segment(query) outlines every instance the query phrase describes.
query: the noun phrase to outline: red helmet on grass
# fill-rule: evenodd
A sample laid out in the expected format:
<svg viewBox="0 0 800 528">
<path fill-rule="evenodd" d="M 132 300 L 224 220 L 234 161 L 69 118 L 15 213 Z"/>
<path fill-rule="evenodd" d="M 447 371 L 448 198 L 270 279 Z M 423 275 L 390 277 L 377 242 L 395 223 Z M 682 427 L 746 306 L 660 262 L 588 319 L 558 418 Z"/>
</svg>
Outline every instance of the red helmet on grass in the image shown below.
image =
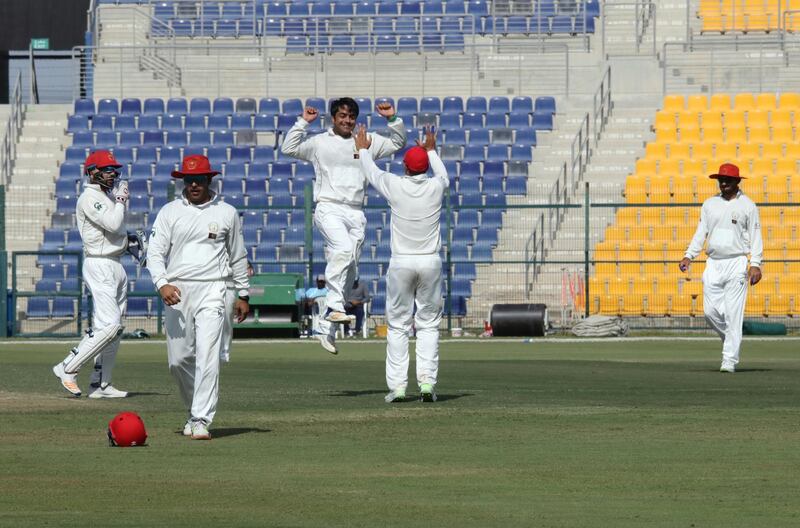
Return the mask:
<svg viewBox="0 0 800 528">
<path fill-rule="evenodd" d="M 138 446 L 144 446 L 147 438 L 147 433 L 142 419 L 135 412 L 120 412 L 109 422 L 108 429 L 109 446 L 127 447 Z"/>
</svg>

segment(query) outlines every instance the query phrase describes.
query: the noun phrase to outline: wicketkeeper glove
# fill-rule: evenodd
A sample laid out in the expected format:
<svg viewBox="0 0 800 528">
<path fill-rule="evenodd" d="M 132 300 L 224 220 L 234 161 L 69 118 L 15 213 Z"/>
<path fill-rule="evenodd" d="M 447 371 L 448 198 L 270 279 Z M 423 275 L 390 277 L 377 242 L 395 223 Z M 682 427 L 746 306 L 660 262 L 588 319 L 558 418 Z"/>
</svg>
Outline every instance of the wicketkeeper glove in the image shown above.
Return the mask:
<svg viewBox="0 0 800 528">
<path fill-rule="evenodd" d="M 113 190 L 113 193 L 117 202 L 124 204 L 128 201 L 129 195 L 128 182 L 125 180 L 120 180 L 116 186 Z"/>
</svg>

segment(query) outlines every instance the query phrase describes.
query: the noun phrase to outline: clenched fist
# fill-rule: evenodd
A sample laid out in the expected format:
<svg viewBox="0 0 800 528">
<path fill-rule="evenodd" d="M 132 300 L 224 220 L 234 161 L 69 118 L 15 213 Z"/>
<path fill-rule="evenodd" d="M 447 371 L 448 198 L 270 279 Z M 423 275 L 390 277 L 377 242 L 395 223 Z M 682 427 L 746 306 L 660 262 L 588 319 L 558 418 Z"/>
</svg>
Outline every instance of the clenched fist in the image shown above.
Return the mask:
<svg viewBox="0 0 800 528">
<path fill-rule="evenodd" d="M 396 113 L 394 108 L 392 104 L 388 102 L 381 102 L 376 105 L 376 109 L 380 115 L 390 120 Z"/>
<path fill-rule="evenodd" d="M 309 124 L 313 122 L 317 119 L 319 115 L 319 111 L 315 108 L 309 106 L 305 107 L 305 108 L 302 116 L 304 120 L 308 122 Z"/>
</svg>

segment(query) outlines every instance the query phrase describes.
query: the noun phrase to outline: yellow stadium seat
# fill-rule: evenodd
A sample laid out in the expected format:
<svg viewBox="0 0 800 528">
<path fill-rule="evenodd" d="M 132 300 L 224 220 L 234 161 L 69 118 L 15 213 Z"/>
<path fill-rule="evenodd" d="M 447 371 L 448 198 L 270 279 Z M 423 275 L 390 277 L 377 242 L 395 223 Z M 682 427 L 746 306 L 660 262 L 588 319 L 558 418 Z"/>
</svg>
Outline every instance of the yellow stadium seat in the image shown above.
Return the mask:
<svg viewBox="0 0 800 528">
<path fill-rule="evenodd" d="M 678 204 L 687 204 L 696 203 L 695 194 L 693 191 L 687 190 L 681 190 L 673 193 L 673 203 Z"/>
<path fill-rule="evenodd" d="M 605 315 L 620 315 L 619 297 L 612 295 L 603 295 L 599 297 L 599 313 Z"/>
<path fill-rule="evenodd" d="M 777 159 L 775 167 L 775 173 L 797 173 L 797 165 L 796 158 L 791 157 L 787 157 L 782 159 Z"/>
<path fill-rule="evenodd" d="M 649 179 L 650 184 L 648 190 L 664 188 L 669 189 L 670 183 L 671 175 L 667 174 L 652 174 Z"/>
<path fill-rule="evenodd" d="M 758 144 L 752 142 L 748 143 L 743 143 L 738 146 L 738 153 L 737 157 L 742 158 L 751 159 L 760 157 L 760 149 Z"/>
<path fill-rule="evenodd" d="M 771 137 L 773 142 L 781 144 L 791 144 L 794 140 L 794 132 L 792 127 L 787 125 L 778 125 L 772 127 L 772 132 Z"/>
<path fill-rule="evenodd" d="M 713 156 L 713 151 L 712 144 L 704 142 L 705 143 L 696 143 L 692 145 L 691 152 L 691 157 L 692 159 L 701 161 L 705 159 L 709 158 Z"/>
<path fill-rule="evenodd" d="M 640 275 L 632 278 L 632 290 L 634 294 L 647 295 L 652 291 L 653 285 L 653 277 L 645 275 Z"/>
<path fill-rule="evenodd" d="M 677 131 L 674 127 L 673 129 L 656 129 L 656 141 L 669 143 L 677 141 Z"/>
<path fill-rule="evenodd" d="M 673 143 L 669 145 L 669 158 L 681 159 L 685 159 L 690 157 L 690 144 L 686 143 Z"/>
<path fill-rule="evenodd" d="M 687 110 L 699 113 L 705 112 L 708 108 L 708 100 L 707 96 L 703 95 L 689 95 L 686 100 L 686 108 Z"/>
<path fill-rule="evenodd" d="M 765 201 L 765 197 L 763 188 L 759 187 L 752 187 L 748 189 L 743 189 L 743 192 L 753 201 L 757 203 L 761 203 Z"/>
<path fill-rule="evenodd" d="M 800 109 L 800 94 L 792 92 L 786 92 L 780 94 L 779 99 L 779 108 L 782 109 L 786 108 L 789 109 Z"/>
<path fill-rule="evenodd" d="M 635 167 L 635 172 L 638 174 L 653 173 L 657 172 L 656 160 L 650 159 L 641 158 L 636 160 Z"/>
<path fill-rule="evenodd" d="M 690 126 L 687 125 L 679 130 L 680 142 L 685 143 L 697 143 L 701 141 L 700 134 L 700 130 L 698 125 Z"/>
<path fill-rule="evenodd" d="M 685 127 L 691 127 L 689 128 L 699 127 L 699 114 L 696 112 L 684 110 L 677 113 L 677 126 L 679 130 Z"/>
<path fill-rule="evenodd" d="M 675 113 L 669 111 L 663 110 L 657 112 L 655 118 L 653 127 L 655 131 L 662 130 L 668 130 L 675 129 L 676 127 Z"/>
<path fill-rule="evenodd" d="M 701 175 L 704 171 L 703 162 L 700 160 L 690 160 L 683 160 L 682 165 L 682 173 L 691 176 Z"/>
<path fill-rule="evenodd" d="M 783 157 L 783 146 L 779 143 L 766 143 L 762 145 L 762 157 L 766 159 L 775 160 L 775 159 Z"/>
<path fill-rule="evenodd" d="M 655 293 L 651 293 L 647 297 L 645 312 L 644 312 L 646 316 L 660 317 L 668 314 L 669 311 L 668 306 L 668 296 Z"/>
<path fill-rule="evenodd" d="M 668 158 L 670 159 L 663 159 L 659 161 L 657 173 L 661 174 L 672 175 L 680 173 L 680 163 L 678 159 Z"/>
<path fill-rule="evenodd" d="M 677 261 L 674 264 L 669 262 L 670 269 L 675 271 L 674 272 L 664 273 L 654 276 L 653 291 L 661 295 L 667 296 L 668 295 L 676 295 L 678 292 L 678 272 Z"/>
<path fill-rule="evenodd" d="M 703 285 L 701 281 L 695 280 L 687 280 L 682 283 L 680 289 L 681 293 L 695 297 L 701 295 L 703 290 Z"/>
<path fill-rule="evenodd" d="M 612 263 L 595 263 L 594 266 L 594 271 L 597 276 L 605 277 L 606 276 L 617 276 L 617 268 L 616 264 Z M 604 283 L 603 290 L 605 292 L 605 283 Z"/>
<path fill-rule="evenodd" d="M 668 186 L 655 186 L 650 189 L 649 196 L 649 203 L 654 204 L 667 204 L 671 202 L 671 195 Z"/>
<path fill-rule="evenodd" d="M 734 107 L 736 110 L 740 110 L 744 111 L 752 109 L 755 107 L 755 101 L 754 97 L 752 93 L 739 93 L 734 96 Z"/>
<path fill-rule="evenodd" d="M 652 227 L 652 232 L 651 236 L 652 240 L 659 241 L 669 241 L 674 240 L 674 236 L 675 230 L 673 226 L 656 225 Z"/>
<path fill-rule="evenodd" d="M 715 155 L 714 157 L 718 159 L 729 160 L 735 159 L 737 156 L 737 147 L 735 143 L 729 143 L 725 143 L 717 144 L 715 148 Z M 718 166 L 712 168 L 712 170 L 718 169 Z"/>
<path fill-rule="evenodd" d="M 776 190 L 767 190 L 765 196 L 765 201 L 769 203 L 786 203 L 790 201 L 790 196 L 788 191 L 775 189 Z"/>
<path fill-rule="evenodd" d="M 705 261 L 699 261 L 695 260 L 691 265 L 686 273 L 686 280 L 701 282 L 703 273 L 705 269 Z"/>
<path fill-rule="evenodd" d="M 793 175 L 795 176 L 790 176 L 787 180 L 788 191 L 792 196 L 793 201 L 800 202 L 800 177 Z"/>
<path fill-rule="evenodd" d="M 767 110 L 757 109 L 752 109 L 747 112 L 746 120 L 748 128 L 761 127 L 769 127 L 769 113 Z"/>
<path fill-rule="evenodd" d="M 728 143 L 734 143 L 739 144 L 747 142 L 746 132 L 746 128 L 744 126 L 736 125 L 726 126 L 725 131 L 725 141 Z"/>
<path fill-rule="evenodd" d="M 692 238 L 697 227 L 697 225 L 680 225 L 675 227 L 675 240 L 679 251 L 683 251 L 688 245 L 691 238 Z"/>
<path fill-rule="evenodd" d="M 731 100 L 730 95 L 726 94 L 713 94 L 710 99 L 709 106 L 709 110 L 716 110 L 720 111 L 724 113 L 731 110 Z"/>
<path fill-rule="evenodd" d="M 693 304 L 691 295 L 677 294 L 672 296 L 670 314 L 675 316 L 688 315 L 693 315 Z"/>
<path fill-rule="evenodd" d="M 648 142 L 645 147 L 645 158 L 652 159 L 667 158 L 667 144 L 658 142 Z"/>
<path fill-rule="evenodd" d="M 785 147 L 785 157 L 793 159 L 800 159 L 800 143 L 787 143 Z"/>
<path fill-rule="evenodd" d="M 770 111 L 775 109 L 777 105 L 777 100 L 775 94 L 771 93 L 761 93 L 756 96 L 756 107 L 763 110 L 768 110 Z"/>
<path fill-rule="evenodd" d="M 702 135 L 702 142 L 712 145 L 721 143 L 724 141 L 723 136 L 723 129 L 721 126 L 718 128 L 704 128 Z"/>
<path fill-rule="evenodd" d="M 772 111 L 770 115 L 770 125 L 773 127 L 784 126 L 793 127 L 793 114 L 794 110 L 787 108 L 781 108 Z"/>
<path fill-rule="evenodd" d="M 715 33 L 715 32 L 724 33 L 726 29 L 725 21 L 723 17 L 719 15 L 706 14 L 702 16 L 702 21 L 701 34 L 710 32 Z"/>
<path fill-rule="evenodd" d="M 642 182 L 638 182 L 626 185 L 625 194 L 625 200 L 627 204 L 642 204 L 648 202 L 648 195 L 647 191 L 643 185 L 638 185 Z"/>
<path fill-rule="evenodd" d="M 664 255 L 665 245 L 663 241 L 657 241 L 650 239 L 652 240 L 647 240 L 642 243 L 642 260 L 664 260 Z"/>
<path fill-rule="evenodd" d="M 719 110 L 714 111 L 708 110 L 710 111 L 704 111 L 700 116 L 701 128 L 705 129 L 712 128 L 722 128 L 723 124 L 722 114 Z"/>
<path fill-rule="evenodd" d="M 685 192 L 694 193 L 694 178 L 684 173 L 685 174 L 674 175 L 672 181 L 671 190 L 673 194 L 678 193 L 687 193 Z"/>
<path fill-rule="evenodd" d="M 762 126 L 754 126 L 749 128 L 748 133 L 748 141 L 753 144 L 762 144 L 771 142 L 770 129 L 765 125 Z"/>
<path fill-rule="evenodd" d="M 764 315 L 766 313 L 765 300 L 763 295 L 756 293 L 751 293 L 754 289 L 749 289 L 745 306 L 745 315 L 754 316 Z"/>
<path fill-rule="evenodd" d="M 676 112 L 684 110 L 684 97 L 681 95 L 666 95 L 664 98 L 664 105 L 663 110 L 668 111 Z"/>
<path fill-rule="evenodd" d="M 644 314 L 644 295 L 638 294 L 630 294 L 622 296 L 621 311 L 621 315 L 640 315 Z"/>
<path fill-rule="evenodd" d="M 761 178 L 773 174 L 774 168 L 774 163 L 772 159 L 754 159 L 752 169 L 749 178 L 753 178 L 757 177 Z"/>
<path fill-rule="evenodd" d="M 746 127 L 745 110 L 735 109 L 729 111 L 724 114 L 724 128 L 734 127 Z"/>
</svg>

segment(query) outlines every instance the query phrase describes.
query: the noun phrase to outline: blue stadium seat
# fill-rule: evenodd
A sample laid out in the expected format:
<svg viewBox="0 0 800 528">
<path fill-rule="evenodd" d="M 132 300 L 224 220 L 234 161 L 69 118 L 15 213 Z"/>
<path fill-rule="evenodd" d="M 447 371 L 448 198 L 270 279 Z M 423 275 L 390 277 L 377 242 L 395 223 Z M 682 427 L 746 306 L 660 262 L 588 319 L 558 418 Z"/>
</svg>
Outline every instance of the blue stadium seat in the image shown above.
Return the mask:
<svg viewBox="0 0 800 528">
<path fill-rule="evenodd" d="M 172 147 L 180 147 L 188 144 L 188 134 L 184 131 L 171 131 L 166 133 L 166 144 Z"/>
<path fill-rule="evenodd" d="M 179 163 L 181 160 L 181 156 L 180 149 L 176 147 L 172 146 L 166 146 L 161 148 L 159 158 L 159 162 Z"/>
<path fill-rule="evenodd" d="M 511 160 L 524 161 L 528 162 L 532 161 L 531 147 L 529 145 L 521 144 L 514 144 L 511 148 Z"/>
<path fill-rule="evenodd" d="M 161 128 L 160 121 L 160 116 L 156 115 L 141 115 L 138 120 L 137 128 L 140 130 L 156 130 Z"/>
<path fill-rule="evenodd" d="M 35 318 L 46 318 L 50 316 L 49 299 L 44 297 L 30 297 L 28 300 L 26 313 L 28 317 Z"/>
<path fill-rule="evenodd" d="M 81 131 L 73 133 L 72 142 L 72 146 L 81 147 L 90 147 L 94 145 L 94 136 L 92 132 L 87 130 L 88 131 Z"/>
<path fill-rule="evenodd" d="M 556 103 L 553 97 L 544 97 L 537 97 L 535 103 L 535 112 L 540 113 L 547 113 L 556 114 Z"/>
<path fill-rule="evenodd" d="M 220 114 L 218 115 L 212 115 L 208 116 L 208 120 L 207 125 L 209 130 L 217 131 L 218 130 L 226 130 L 230 128 L 229 120 L 229 116 L 224 114 Z"/>
<path fill-rule="evenodd" d="M 244 179 L 244 188 L 243 190 L 246 194 L 250 195 L 259 193 L 266 194 L 266 179 L 263 177 L 257 177 L 249 176 Z"/>
<path fill-rule="evenodd" d="M 94 116 L 91 120 L 91 125 L 92 131 L 96 132 L 103 131 L 109 131 L 113 129 L 113 122 L 112 115 L 108 114 L 99 114 Z"/>
<path fill-rule="evenodd" d="M 116 117 L 114 124 L 114 129 L 119 132 L 123 131 L 127 131 L 136 130 L 137 126 L 136 123 L 136 119 L 134 115 L 120 115 Z"/>
<path fill-rule="evenodd" d="M 87 115 L 69 115 L 68 118 L 67 132 L 72 133 L 86 131 L 89 129 L 89 121 Z"/>
<path fill-rule="evenodd" d="M 512 113 L 509 117 L 508 126 L 514 128 L 521 128 L 530 126 L 530 118 L 529 114 L 525 113 Z"/>
<path fill-rule="evenodd" d="M 480 162 L 476 160 L 466 160 L 461 162 L 460 167 L 459 175 L 460 179 L 472 179 L 477 180 L 481 175 Z"/>
<path fill-rule="evenodd" d="M 97 149 L 111 149 L 117 145 L 117 136 L 115 132 L 109 131 L 104 132 L 100 132 L 96 133 L 95 140 L 95 145 Z"/>
<path fill-rule="evenodd" d="M 231 146 L 234 144 L 234 140 L 233 133 L 228 130 L 215 130 L 213 136 L 213 145 L 226 145 Z"/>
<path fill-rule="evenodd" d="M 255 116 L 254 121 L 254 130 L 261 132 L 270 132 L 275 131 L 276 127 L 275 126 L 275 114 L 260 113 Z"/>
<path fill-rule="evenodd" d="M 469 131 L 469 138 L 468 145 L 487 145 L 490 143 L 490 139 L 489 130 L 484 128 L 470 128 Z"/>
<path fill-rule="evenodd" d="M 290 99 L 283 100 L 282 111 L 283 114 L 292 114 L 295 118 L 303 113 L 304 109 L 301 99 L 297 98 Z"/>
<path fill-rule="evenodd" d="M 239 146 L 235 146 L 230 149 L 230 154 L 229 161 L 234 162 L 249 163 L 251 160 L 251 151 L 250 147 Z"/>
<path fill-rule="evenodd" d="M 89 117 L 93 116 L 95 113 L 95 108 L 94 101 L 90 99 L 77 99 L 74 103 L 74 114 Z"/>
<path fill-rule="evenodd" d="M 488 128 L 503 128 L 507 126 L 506 114 L 501 112 L 490 112 L 486 115 L 486 119 L 485 126 Z"/>
<path fill-rule="evenodd" d="M 422 11 L 422 3 L 418 0 L 404 0 L 400 5 L 400 14 L 403 16 L 410 16 L 419 15 Z"/>
<path fill-rule="evenodd" d="M 536 146 L 537 142 L 536 134 L 536 130 L 530 126 L 526 128 L 521 128 L 516 130 L 515 135 L 514 143 L 519 144 L 532 146 Z"/>
<path fill-rule="evenodd" d="M 463 115 L 462 122 L 462 128 L 482 128 L 484 125 L 484 121 L 483 114 L 475 112 L 468 111 Z"/>
<path fill-rule="evenodd" d="M 466 106 L 466 112 L 470 113 L 483 114 L 487 112 L 487 101 L 485 97 L 481 96 L 472 96 L 467 99 Z"/>
<path fill-rule="evenodd" d="M 566 15 L 558 15 L 550 18 L 550 22 L 549 33 L 558 34 L 575 34 L 575 29 L 573 17 Z"/>
<path fill-rule="evenodd" d="M 505 185 L 505 193 L 515 195 L 525 195 L 527 192 L 527 177 L 507 177 Z"/>
<path fill-rule="evenodd" d="M 517 96 L 512 99 L 511 104 L 511 114 L 528 114 L 533 112 L 533 102 L 531 97 L 527 96 Z"/>
<path fill-rule="evenodd" d="M 487 147 L 486 158 L 488 160 L 500 160 L 504 161 L 507 160 L 509 155 L 507 146 L 500 144 L 492 144 Z"/>
<path fill-rule="evenodd" d="M 484 178 L 496 178 L 498 179 L 504 177 L 504 161 L 492 160 L 486 160 L 483 165 L 483 174 Z"/>
<path fill-rule="evenodd" d="M 67 318 L 75 317 L 75 302 L 73 298 L 67 297 L 56 297 L 53 301 L 53 305 L 51 313 L 52 317 Z"/>
<path fill-rule="evenodd" d="M 85 159 L 87 155 L 87 149 L 83 146 L 68 146 L 65 151 L 65 161 L 71 163 L 80 164 L 84 163 Z"/>
<path fill-rule="evenodd" d="M 77 197 L 74 195 L 62 195 L 56 197 L 56 211 L 61 212 L 74 212 L 76 207 Z"/>
<path fill-rule="evenodd" d="M 535 112 L 532 117 L 532 128 L 535 130 L 544 130 L 548 131 L 553 129 L 553 118 L 552 114 L 548 113 L 539 113 Z"/>
<path fill-rule="evenodd" d="M 169 131 L 183 130 L 183 126 L 182 115 L 176 114 L 164 114 L 162 118 L 161 128 L 164 130 Z"/>
<path fill-rule="evenodd" d="M 210 131 L 204 130 L 199 130 L 191 132 L 190 137 L 190 144 L 196 146 L 205 146 L 211 144 L 211 136 Z"/>
<path fill-rule="evenodd" d="M 375 52 L 382 52 L 397 53 L 399 52 L 398 45 L 398 40 L 396 34 L 384 34 L 380 35 L 376 35 L 375 40 Z"/>
<path fill-rule="evenodd" d="M 152 315 L 150 308 L 150 299 L 143 297 L 129 297 L 127 302 L 126 311 L 126 316 L 137 317 L 148 317 Z"/>
<path fill-rule="evenodd" d="M 165 112 L 164 101 L 160 98 L 147 98 L 144 102 L 143 114 L 148 115 L 160 115 Z"/>
<path fill-rule="evenodd" d="M 97 110 L 97 115 L 117 115 L 119 112 L 119 107 L 117 99 L 106 98 L 108 99 L 102 99 L 98 101 Z"/>
<path fill-rule="evenodd" d="M 188 19 L 171 19 L 168 24 L 173 31 L 176 36 L 183 37 L 192 37 L 194 34 L 194 25 L 192 21 Z"/>
<path fill-rule="evenodd" d="M 171 114 L 176 114 L 183 115 L 188 113 L 188 108 L 186 99 L 182 98 L 169 98 L 166 103 L 166 108 L 165 112 Z M 151 112 L 145 112 L 145 114 L 149 114 Z"/>
<path fill-rule="evenodd" d="M 422 36 L 422 47 L 423 51 L 434 52 L 444 52 L 442 34 L 438 33 L 424 33 Z"/>
<path fill-rule="evenodd" d="M 349 34 L 338 34 L 332 36 L 331 45 L 331 52 L 336 53 L 347 53 L 351 54 L 356 53 L 353 44 L 353 36 Z"/>
<path fill-rule="evenodd" d="M 231 116 L 234 112 L 234 104 L 232 99 L 227 97 L 219 97 L 214 100 L 213 109 L 212 116 Z"/>
<path fill-rule="evenodd" d="M 125 115 L 138 115 L 142 113 L 142 104 L 140 99 L 136 98 L 124 98 L 121 102 L 120 114 Z"/>
<path fill-rule="evenodd" d="M 143 133 L 142 140 L 142 146 L 161 146 L 164 142 L 164 138 L 162 130 L 148 130 Z"/>
<path fill-rule="evenodd" d="M 260 98 L 258 106 L 258 113 L 277 115 L 276 114 L 280 113 L 280 103 L 278 99 L 274 98 Z"/>
</svg>

